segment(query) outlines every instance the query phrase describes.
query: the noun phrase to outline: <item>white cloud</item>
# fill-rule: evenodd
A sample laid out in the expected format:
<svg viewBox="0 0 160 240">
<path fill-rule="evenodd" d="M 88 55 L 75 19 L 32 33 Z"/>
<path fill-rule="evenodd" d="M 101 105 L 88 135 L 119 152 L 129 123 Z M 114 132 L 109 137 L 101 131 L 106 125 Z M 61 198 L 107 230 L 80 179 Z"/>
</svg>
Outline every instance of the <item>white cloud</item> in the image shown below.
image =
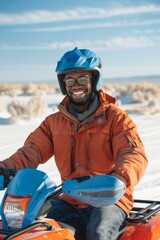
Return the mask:
<svg viewBox="0 0 160 240">
<path fill-rule="evenodd" d="M 147 37 L 145 36 L 137 36 L 139 37 L 131 36 L 118 36 L 120 37 L 116 37 L 106 40 L 97 40 L 93 41 L 89 40 L 77 41 L 56 42 L 45 44 L 44 44 L 33 46 L 26 46 L 8 45 L 6 44 L 0 45 L 0 50 L 47 50 L 52 49 L 57 50 L 64 49 L 64 50 L 68 49 L 73 48 L 77 46 L 81 48 L 91 48 L 91 47 L 95 49 L 95 51 L 108 51 L 122 49 L 143 48 L 158 46 L 160 46 L 160 37 L 156 36 Z"/>
<path fill-rule="evenodd" d="M 30 12 L 26 12 L 19 14 L 9 14 L 1 13 L 0 16 L 0 25 L 8 25 L 33 24 L 37 23 L 54 22 L 65 21 L 70 20 L 91 19 L 115 17 L 118 16 L 130 15 L 146 13 L 156 13 L 160 12 L 160 6 L 158 5 L 151 4 L 147 5 L 144 5 L 136 7 L 123 7 L 111 9 L 97 8 L 78 8 L 62 11 L 51 11 L 39 10 Z"/>
<path fill-rule="evenodd" d="M 63 31 L 74 30 L 78 30 L 82 29 L 82 30 L 86 29 L 105 28 L 122 27 L 132 26 L 136 26 L 151 25 L 160 24 L 160 19 L 154 19 L 156 20 L 141 21 L 135 20 L 137 21 L 126 21 L 108 22 L 95 23 L 77 24 L 65 26 L 52 27 L 48 28 L 35 28 L 25 29 L 27 28 L 21 29 L 16 29 L 12 31 L 16 32 L 50 32 Z"/>
</svg>

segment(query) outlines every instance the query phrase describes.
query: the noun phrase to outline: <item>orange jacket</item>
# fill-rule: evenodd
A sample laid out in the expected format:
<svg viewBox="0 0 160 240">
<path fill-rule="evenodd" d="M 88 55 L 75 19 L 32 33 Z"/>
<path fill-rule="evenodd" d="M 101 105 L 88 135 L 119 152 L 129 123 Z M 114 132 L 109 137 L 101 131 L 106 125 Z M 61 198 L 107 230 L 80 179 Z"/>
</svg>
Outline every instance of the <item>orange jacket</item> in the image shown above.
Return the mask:
<svg viewBox="0 0 160 240">
<path fill-rule="evenodd" d="M 13 167 L 17 169 L 28 168 L 36 168 L 40 163 L 44 163 L 54 155 L 56 164 L 63 180 L 70 179 L 81 176 L 103 174 L 110 174 L 114 172 L 124 177 L 127 183 L 127 189 L 125 194 L 117 204 L 128 214 L 133 205 L 133 195 L 134 186 L 137 184 L 144 173 L 147 165 L 147 159 L 145 154 L 144 147 L 137 133 L 136 126 L 128 115 L 114 105 L 115 100 L 111 97 L 100 90 L 98 93 L 101 104 L 95 113 L 81 123 L 72 115 L 67 110 L 69 103 L 67 95 L 59 106 L 59 111 L 47 117 L 35 131 L 29 135 L 22 148 L 21 148 L 9 158 L 3 161 L 4 166 Z M 63 194 L 62 198 L 74 205 L 78 207 L 86 207 L 85 204 Z"/>
</svg>

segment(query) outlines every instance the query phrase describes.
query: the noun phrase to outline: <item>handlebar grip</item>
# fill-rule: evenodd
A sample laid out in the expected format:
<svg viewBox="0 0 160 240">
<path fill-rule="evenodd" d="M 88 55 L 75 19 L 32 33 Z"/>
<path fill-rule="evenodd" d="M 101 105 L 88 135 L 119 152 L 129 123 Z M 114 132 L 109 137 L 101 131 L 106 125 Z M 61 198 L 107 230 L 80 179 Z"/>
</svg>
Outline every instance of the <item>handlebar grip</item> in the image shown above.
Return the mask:
<svg viewBox="0 0 160 240">
<path fill-rule="evenodd" d="M 1 168 L 0 171 L 0 176 L 1 174 L 4 178 L 4 188 L 6 188 L 7 187 L 9 183 L 13 178 L 16 174 L 16 170 L 12 168 Z"/>
</svg>

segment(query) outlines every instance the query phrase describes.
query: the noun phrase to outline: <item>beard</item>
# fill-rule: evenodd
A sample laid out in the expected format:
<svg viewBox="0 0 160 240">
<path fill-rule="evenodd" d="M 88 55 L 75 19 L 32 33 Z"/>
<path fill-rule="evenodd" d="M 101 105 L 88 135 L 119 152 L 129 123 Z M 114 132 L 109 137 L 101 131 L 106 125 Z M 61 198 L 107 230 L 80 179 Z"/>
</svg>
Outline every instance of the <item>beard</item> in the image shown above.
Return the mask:
<svg viewBox="0 0 160 240">
<path fill-rule="evenodd" d="M 79 101 L 75 101 L 72 97 L 67 94 L 69 98 L 71 103 L 76 106 L 80 106 L 89 105 L 93 98 L 93 95 L 95 94 L 91 93 L 84 98 Z"/>
</svg>

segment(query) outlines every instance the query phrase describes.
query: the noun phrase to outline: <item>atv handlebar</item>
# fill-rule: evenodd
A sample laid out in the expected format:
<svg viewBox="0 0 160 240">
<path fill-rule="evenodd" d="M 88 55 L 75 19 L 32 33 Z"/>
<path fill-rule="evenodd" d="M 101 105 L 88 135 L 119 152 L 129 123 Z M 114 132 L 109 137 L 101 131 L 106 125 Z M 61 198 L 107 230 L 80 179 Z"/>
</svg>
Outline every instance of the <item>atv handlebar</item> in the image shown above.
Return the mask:
<svg viewBox="0 0 160 240">
<path fill-rule="evenodd" d="M 0 190 L 2 190 L 7 187 L 10 182 L 16 174 L 17 171 L 15 169 L 11 168 L 2 168 L 4 169 L 0 169 Z"/>
</svg>

